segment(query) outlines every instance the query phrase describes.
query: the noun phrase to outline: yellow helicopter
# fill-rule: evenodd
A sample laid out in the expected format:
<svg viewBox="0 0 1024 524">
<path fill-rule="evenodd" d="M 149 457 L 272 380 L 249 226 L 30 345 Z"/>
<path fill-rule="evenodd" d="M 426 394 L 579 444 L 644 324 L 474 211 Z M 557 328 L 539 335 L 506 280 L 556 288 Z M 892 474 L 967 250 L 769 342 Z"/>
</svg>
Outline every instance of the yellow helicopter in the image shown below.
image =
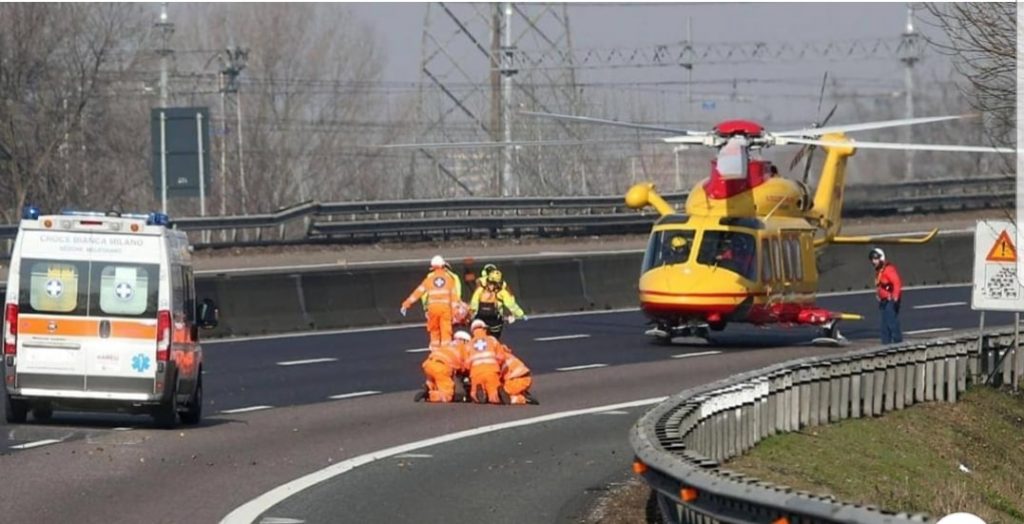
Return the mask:
<svg viewBox="0 0 1024 524">
<path fill-rule="evenodd" d="M 921 237 L 839 237 L 847 160 L 860 148 L 929 150 L 938 151 L 1015 153 L 1015 149 L 968 146 L 909 144 L 851 141 L 844 133 L 957 119 L 965 116 L 928 117 L 813 128 L 771 133 L 755 122 L 743 120 L 724 121 L 707 132 L 670 129 L 581 116 L 529 112 L 535 116 L 677 133 L 663 140 L 667 143 L 701 145 L 718 149 L 717 158 L 711 161 L 710 176 L 692 189 L 682 214 L 665 201 L 650 183 L 636 184 L 625 194 L 626 205 L 637 210 L 650 205 L 661 214 L 650 234 L 639 282 L 640 307 L 655 327 L 647 332 L 665 343 L 676 337 L 709 337 L 709 331 L 720 331 L 729 323 L 808 325 L 820 327 L 821 335 L 815 342 L 837 344 L 844 340 L 838 329 L 838 321 L 861 319 L 858 315 L 830 311 L 815 305 L 818 276 L 816 262 L 817 252 L 831 244 L 900 243 L 925 243 L 938 234 L 936 229 Z M 805 183 L 780 177 L 771 162 L 759 158 L 759 152 L 767 147 L 788 144 L 804 145 L 794 163 L 809 149 L 807 169 L 814 147 L 822 146 L 827 154 L 816 191 L 812 194 Z"/>
</svg>

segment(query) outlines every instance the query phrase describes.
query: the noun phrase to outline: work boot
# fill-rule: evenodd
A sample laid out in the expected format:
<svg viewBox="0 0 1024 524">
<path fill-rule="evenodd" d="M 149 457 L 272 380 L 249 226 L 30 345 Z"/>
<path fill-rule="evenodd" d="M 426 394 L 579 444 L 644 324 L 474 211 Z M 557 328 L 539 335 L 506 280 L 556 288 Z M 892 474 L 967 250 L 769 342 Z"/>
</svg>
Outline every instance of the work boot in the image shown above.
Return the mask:
<svg viewBox="0 0 1024 524">
<path fill-rule="evenodd" d="M 530 394 L 528 392 L 524 395 L 526 399 L 526 403 L 532 405 L 539 405 L 539 401 Z"/>
<path fill-rule="evenodd" d="M 506 405 L 510 404 L 510 399 L 508 393 L 503 389 L 498 389 L 499 404 Z"/>
<path fill-rule="evenodd" d="M 478 387 L 474 393 L 474 396 L 477 403 L 484 404 L 488 402 L 487 393 L 483 387 Z"/>
<path fill-rule="evenodd" d="M 414 397 L 414 402 L 420 402 L 426 400 L 429 394 L 429 390 L 425 388 L 416 393 Z"/>
</svg>

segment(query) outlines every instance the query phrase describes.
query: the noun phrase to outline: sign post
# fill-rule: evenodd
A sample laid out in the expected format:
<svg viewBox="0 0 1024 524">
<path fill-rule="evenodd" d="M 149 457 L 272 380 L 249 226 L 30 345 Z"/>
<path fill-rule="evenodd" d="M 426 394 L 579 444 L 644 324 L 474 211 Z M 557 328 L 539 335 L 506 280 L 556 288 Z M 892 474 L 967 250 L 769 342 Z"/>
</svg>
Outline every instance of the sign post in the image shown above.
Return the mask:
<svg viewBox="0 0 1024 524">
<path fill-rule="evenodd" d="M 1024 354 L 1020 351 L 1019 328 L 1019 316 L 1024 307 L 1024 288 L 1017 272 L 1019 257 L 1018 247 L 1014 242 L 1018 238 L 1016 226 L 1011 221 L 999 220 L 979 220 L 976 225 L 974 244 L 974 263 L 971 308 L 981 312 L 981 324 L 979 330 L 979 345 L 982 339 L 981 332 L 984 327 L 985 311 L 1010 311 L 1015 313 L 1015 346 L 1012 352 L 1008 351 L 1000 358 L 992 359 L 996 363 L 988 370 L 990 379 L 1012 353 L 1013 357 L 1008 360 L 1013 366 L 1013 387 L 1019 387 L 1021 376 L 1024 371 Z M 1005 368 L 1003 377 L 1011 377 L 1010 368 Z"/>
</svg>

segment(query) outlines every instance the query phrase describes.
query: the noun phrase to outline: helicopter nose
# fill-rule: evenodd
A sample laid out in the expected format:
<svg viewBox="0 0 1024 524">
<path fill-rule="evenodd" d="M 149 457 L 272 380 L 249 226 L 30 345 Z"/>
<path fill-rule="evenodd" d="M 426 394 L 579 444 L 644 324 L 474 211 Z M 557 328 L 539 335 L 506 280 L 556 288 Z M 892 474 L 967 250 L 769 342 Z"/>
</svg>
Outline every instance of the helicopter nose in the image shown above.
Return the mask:
<svg viewBox="0 0 1024 524">
<path fill-rule="evenodd" d="M 711 272 L 702 267 L 680 266 L 658 268 L 650 271 L 641 276 L 640 287 L 640 296 L 641 308 L 651 316 L 681 316 L 700 319 L 713 323 L 720 322 L 739 308 L 753 296 L 753 291 L 745 286 L 737 278 L 733 278 L 723 272 Z"/>
</svg>

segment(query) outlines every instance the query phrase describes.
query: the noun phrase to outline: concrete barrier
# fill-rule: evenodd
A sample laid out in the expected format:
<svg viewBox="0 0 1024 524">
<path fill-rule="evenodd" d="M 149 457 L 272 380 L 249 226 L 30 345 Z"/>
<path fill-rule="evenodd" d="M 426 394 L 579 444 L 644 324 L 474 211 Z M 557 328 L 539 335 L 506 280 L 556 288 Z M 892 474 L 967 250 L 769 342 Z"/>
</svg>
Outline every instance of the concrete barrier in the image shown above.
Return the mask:
<svg viewBox="0 0 1024 524">
<path fill-rule="evenodd" d="M 221 310 L 221 326 L 212 332 L 211 336 L 241 336 L 318 329 L 331 329 L 422 321 L 423 317 L 417 304 L 404 319 L 398 312 L 401 302 L 428 272 L 426 260 L 421 264 L 384 264 L 380 266 L 303 272 L 287 271 L 255 272 L 236 274 L 204 274 L 197 277 L 197 296 L 215 300 Z M 495 260 L 527 313 L 597 310 L 635 306 L 642 251 L 593 254 L 558 254 L 521 257 L 499 257 Z M 885 246 L 888 257 L 899 268 L 907 286 L 967 282 L 971 280 L 973 249 L 972 235 L 942 235 L 928 244 Z M 819 292 L 867 289 L 874 287 L 874 274 L 867 259 L 868 246 L 860 245 L 830 246 L 819 259 Z M 469 301 L 473 291 L 473 284 L 464 284 L 464 300 Z M 491 259 L 474 261 L 473 268 L 476 272 Z M 457 262 L 453 268 L 461 276 L 466 269 Z"/>
</svg>

